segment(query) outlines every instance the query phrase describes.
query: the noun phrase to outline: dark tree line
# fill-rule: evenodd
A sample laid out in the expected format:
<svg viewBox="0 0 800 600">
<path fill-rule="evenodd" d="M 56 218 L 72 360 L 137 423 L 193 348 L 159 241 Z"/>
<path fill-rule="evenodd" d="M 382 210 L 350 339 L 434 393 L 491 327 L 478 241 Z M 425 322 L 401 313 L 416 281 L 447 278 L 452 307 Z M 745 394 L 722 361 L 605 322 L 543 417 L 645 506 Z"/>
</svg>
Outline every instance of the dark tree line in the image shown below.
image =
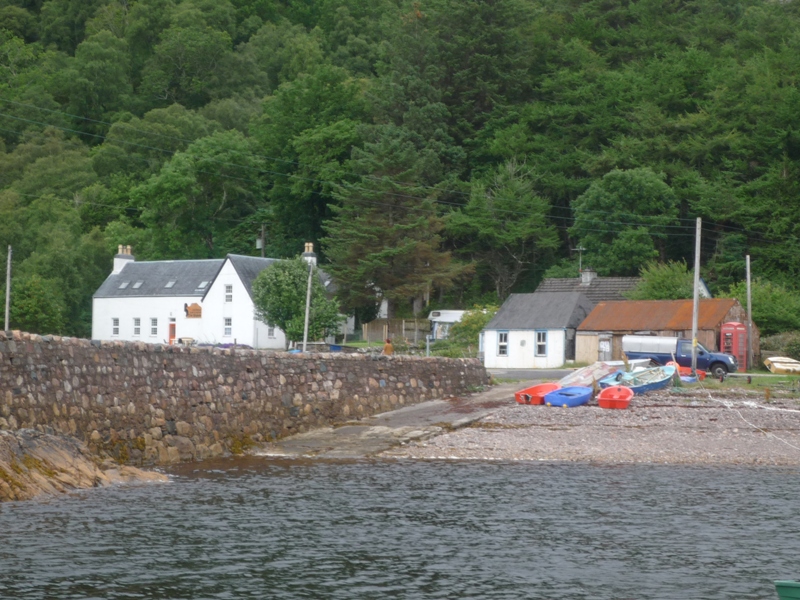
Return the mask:
<svg viewBox="0 0 800 600">
<path fill-rule="evenodd" d="M 130 244 L 140 259 L 220 257 L 229 252 L 250 254 L 263 224 L 271 257 L 298 255 L 306 241 L 316 242 L 324 267 L 337 277 L 342 305 L 367 319 L 383 297 L 398 315 L 421 309 L 426 302 L 448 308 L 498 303 L 511 291 L 532 291 L 544 275 L 577 276 L 577 252 L 603 275 L 630 275 L 656 264 L 693 263 L 694 219 L 703 217 L 703 276 L 716 293 L 735 289 L 744 277 L 744 256 L 750 253 L 757 276 L 793 294 L 800 274 L 798 176 L 800 172 L 800 6 L 792 2 L 705 0 L 422 0 L 0 0 L 0 259 L 14 245 L 14 325 L 31 330 L 89 335 L 91 295 L 107 274 L 117 244 Z"/>
</svg>

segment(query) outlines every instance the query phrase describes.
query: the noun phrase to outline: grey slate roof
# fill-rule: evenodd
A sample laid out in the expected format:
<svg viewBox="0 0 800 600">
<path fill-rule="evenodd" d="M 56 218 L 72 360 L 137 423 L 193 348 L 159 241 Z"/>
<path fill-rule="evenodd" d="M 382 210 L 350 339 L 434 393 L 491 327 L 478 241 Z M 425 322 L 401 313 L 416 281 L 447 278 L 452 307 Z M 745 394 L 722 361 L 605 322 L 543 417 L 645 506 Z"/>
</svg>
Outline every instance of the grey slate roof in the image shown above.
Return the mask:
<svg viewBox="0 0 800 600">
<path fill-rule="evenodd" d="M 543 280 L 534 292 L 577 292 L 582 293 L 594 304 L 603 301 L 627 300 L 623 293 L 632 290 L 641 279 L 637 277 L 596 277 L 588 284 L 582 284 L 580 276 L 573 278 L 548 278 Z"/>
<path fill-rule="evenodd" d="M 264 258 L 230 254 L 226 257 L 230 260 L 252 299 L 252 285 L 254 280 L 261 271 L 282 259 Z M 330 275 L 319 268 L 315 271 L 329 294 L 334 292 L 334 288 Z"/>
<path fill-rule="evenodd" d="M 511 294 L 502 305 L 492 320 L 486 325 L 485 330 L 518 330 L 576 328 L 586 317 L 591 311 L 594 305 L 585 295 L 577 292 L 538 292 L 523 294 Z"/>
<path fill-rule="evenodd" d="M 127 262 L 118 274 L 110 274 L 93 296 L 98 298 L 195 296 L 199 298 L 203 296 L 212 283 L 223 264 L 223 259 L 209 259 L 205 260 L 191 260 Z M 172 288 L 165 287 L 169 281 L 176 281 Z M 209 283 L 202 289 L 197 287 L 204 281 Z M 128 281 L 127 286 L 121 289 L 120 285 Z M 138 289 L 134 287 L 138 282 L 142 282 Z"/>
<path fill-rule="evenodd" d="M 208 259 L 202 260 L 155 261 L 128 262 L 119 273 L 110 275 L 93 296 L 97 298 L 126 297 L 154 297 L 195 296 L 201 299 L 207 294 L 226 259 Z M 251 298 L 253 281 L 261 271 L 282 259 L 266 258 L 230 254 L 226 257 L 232 264 Z M 330 294 L 332 288 L 330 275 L 318 269 L 318 275 Z M 172 288 L 165 287 L 169 281 L 176 281 Z M 203 288 L 197 288 L 204 281 L 209 283 Z M 127 286 L 120 289 L 122 282 L 128 282 Z M 138 289 L 133 286 L 138 282 L 142 282 Z"/>
<path fill-rule="evenodd" d="M 278 261 L 279 259 L 255 257 L 249 256 L 229 254 L 227 257 L 231 262 L 252 300 L 252 285 L 254 280 L 261 271 Z"/>
</svg>

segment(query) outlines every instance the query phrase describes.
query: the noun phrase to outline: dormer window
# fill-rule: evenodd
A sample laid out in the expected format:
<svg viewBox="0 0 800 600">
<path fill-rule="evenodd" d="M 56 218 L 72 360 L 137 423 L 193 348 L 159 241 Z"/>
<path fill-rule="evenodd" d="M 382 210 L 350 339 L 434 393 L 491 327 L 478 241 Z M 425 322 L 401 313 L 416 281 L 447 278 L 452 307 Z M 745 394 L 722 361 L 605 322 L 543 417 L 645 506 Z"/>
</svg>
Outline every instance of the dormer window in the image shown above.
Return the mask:
<svg viewBox="0 0 800 600">
<path fill-rule="evenodd" d="M 175 285 L 176 281 L 177 280 L 171 280 L 166 283 L 165 288 L 171 288 Z"/>
<path fill-rule="evenodd" d="M 142 286 L 143 282 L 143 281 L 140 280 L 135 282 L 132 287 L 134 289 L 138 289 Z"/>
<path fill-rule="evenodd" d="M 126 289 L 128 286 L 130 282 L 129 281 L 125 281 L 120 284 L 119 289 Z"/>
</svg>

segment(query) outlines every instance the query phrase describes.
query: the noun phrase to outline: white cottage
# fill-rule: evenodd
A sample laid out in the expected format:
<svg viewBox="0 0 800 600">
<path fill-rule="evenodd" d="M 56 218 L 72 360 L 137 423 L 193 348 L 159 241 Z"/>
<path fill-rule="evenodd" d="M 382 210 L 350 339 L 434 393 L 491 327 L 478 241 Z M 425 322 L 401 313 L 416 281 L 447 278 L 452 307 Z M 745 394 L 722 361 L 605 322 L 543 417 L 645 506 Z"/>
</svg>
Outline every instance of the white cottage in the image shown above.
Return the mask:
<svg viewBox="0 0 800 600">
<path fill-rule="evenodd" d="M 534 292 L 536 293 L 510 295 L 481 333 L 481 348 L 486 368 L 514 369 L 519 368 L 557 368 L 575 358 L 575 335 L 576 329 L 593 308 L 592 302 L 583 294 L 575 292 Z"/>
<path fill-rule="evenodd" d="M 259 348 L 284 349 L 287 345 L 285 335 L 279 328 L 267 325 L 256 318 L 252 294 L 252 284 L 258 274 L 279 260 L 230 254 L 224 259 L 135 262 L 129 246 L 120 246 L 114 261 L 113 271 L 93 296 L 92 337 L 99 340 L 121 340 L 171 344 L 186 340 L 209 344 L 235 344 Z M 316 264 L 316 256 L 308 246 L 303 258 Z M 326 286 L 330 283 L 327 275 L 318 271 Z"/>
</svg>

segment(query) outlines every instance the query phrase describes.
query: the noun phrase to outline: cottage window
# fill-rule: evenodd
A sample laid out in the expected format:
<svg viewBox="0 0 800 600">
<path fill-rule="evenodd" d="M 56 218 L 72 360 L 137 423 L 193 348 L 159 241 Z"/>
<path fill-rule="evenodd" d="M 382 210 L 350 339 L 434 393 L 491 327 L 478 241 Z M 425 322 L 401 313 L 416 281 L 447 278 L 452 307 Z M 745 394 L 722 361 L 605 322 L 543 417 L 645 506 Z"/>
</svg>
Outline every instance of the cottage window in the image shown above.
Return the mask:
<svg viewBox="0 0 800 600">
<path fill-rule="evenodd" d="M 126 289 L 130 282 L 128 281 L 124 281 L 119 285 L 119 289 Z"/>
<path fill-rule="evenodd" d="M 274 339 L 275 337 L 275 326 L 271 324 L 268 324 L 268 333 L 267 331 L 268 338 Z"/>
<path fill-rule="evenodd" d="M 156 318 L 152 318 L 150 319 L 151 323 L 151 328 L 150 335 L 153 336 L 157 336 L 158 334 L 158 319 Z"/>
<path fill-rule="evenodd" d="M 177 280 L 170 280 L 166 283 L 165 288 L 171 288 L 175 285 L 176 281 Z"/>
<path fill-rule="evenodd" d="M 224 336 L 229 337 L 232 335 L 232 318 L 228 317 L 227 317 L 225 318 L 224 319 Z"/>
<path fill-rule="evenodd" d="M 138 280 L 140 281 L 136 281 L 132 287 L 134 288 L 132 289 L 138 289 L 142 286 L 143 282 L 142 280 Z"/>
<path fill-rule="evenodd" d="M 233 286 L 231 285 L 225 285 L 225 302 L 228 303 L 232 302 L 232 298 Z"/>
<path fill-rule="evenodd" d="M 119 334 L 119 322 L 120 322 L 119 318 L 112 318 L 112 335 L 114 336 L 118 336 Z"/>
<path fill-rule="evenodd" d="M 134 318 L 133 321 L 133 335 L 135 336 L 139 336 L 141 332 L 141 319 L 139 318 Z"/>
<path fill-rule="evenodd" d="M 497 356 L 508 356 L 508 332 L 498 332 L 498 341 Z"/>
<path fill-rule="evenodd" d="M 536 331 L 536 339 L 535 356 L 547 356 L 547 331 Z"/>
</svg>

